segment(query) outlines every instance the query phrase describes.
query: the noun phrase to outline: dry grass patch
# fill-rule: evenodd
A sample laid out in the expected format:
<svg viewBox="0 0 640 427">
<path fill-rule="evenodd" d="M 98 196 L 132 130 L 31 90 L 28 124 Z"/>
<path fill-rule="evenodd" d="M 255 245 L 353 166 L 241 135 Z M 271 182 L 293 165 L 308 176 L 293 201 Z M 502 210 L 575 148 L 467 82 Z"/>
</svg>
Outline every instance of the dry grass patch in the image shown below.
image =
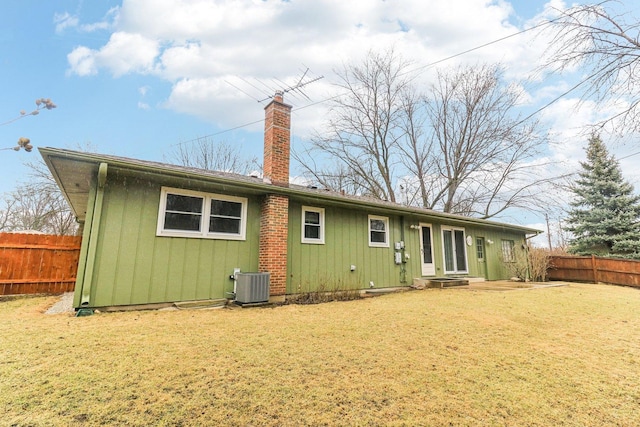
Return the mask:
<svg viewBox="0 0 640 427">
<path fill-rule="evenodd" d="M 640 425 L 640 387 L 637 377 L 640 365 L 640 290 L 591 284 L 565 287 L 512 292 L 429 290 L 388 295 L 371 299 L 303 306 L 290 305 L 271 308 L 110 313 L 78 318 L 67 315 L 47 316 L 43 314 L 56 298 L 25 299 L 0 303 L 0 424 L 5 425 L 307 425 L 576 425 Z"/>
</svg>

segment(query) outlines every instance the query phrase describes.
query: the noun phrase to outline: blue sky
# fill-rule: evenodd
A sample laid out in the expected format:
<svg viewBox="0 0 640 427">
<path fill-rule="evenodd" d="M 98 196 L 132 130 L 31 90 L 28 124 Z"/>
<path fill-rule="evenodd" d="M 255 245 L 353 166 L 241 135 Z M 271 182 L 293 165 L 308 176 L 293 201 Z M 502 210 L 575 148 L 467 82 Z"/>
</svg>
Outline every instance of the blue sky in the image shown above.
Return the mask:
<svg viewBox="0 0 640 427">
<path fill-rule="evenodd" d="M 76 1 L 49 2 L 29 1 L 4 3 L 0 19 L 0 80 L 2 84 L 2 97 L 0 101 L 0 122 L 18 116 L 20 110 L 30 111 L 35 107 L 34 100 L 43 97 L 50 98 L 59 106 L 54 110 L 44 111 L 38 116 L 25 118 L 0 128 L 3 147 L 13 146 L 19 136 L 29 137 L 34 145 L 71 148 L 89 143 L 99 152 L 156 159 L 168 145 L 208 133 L 215 129 L 215 125 L 187 114 L 177 113 L 160 105 L 170 92 L 171 84 L 152 76 L 131 74 L 115 77 L 109 73 L 101 73 L 91 76 L 70 75 L 67 55 L 78 46 L 101 46 L 108 42 L 111 31 L 103 30 L 83 32 L 70 29 L 56 34 L 55 16 L 66 12 L 77 13 L 82 21 L 93 22 L 101 20 L 110 8 L 118 6 L 121 2 L 103 1 L 80 2 Z M 37 153 L 3 151 L 0 157 L 2 171 L 15 170 L 14 165 L 28 158 L 37 157 Z M 6 191 L 11 179 L 0 183 L 0 191 Z M 144 98 L 140 93 L 140 87 L 150 87 Z M 153 107 L 143 109 L 137 104 L 142 101 Z"/>
<path fill-rule="evenodd" d="M 248 155 L 262 157 L 262 124 L 258 123 L 232 131 L 225 130 L 263 119 L 263 105 L 255 101 L 277 87 L 295 83 L 306 66 L 311 77 L 325 76 L 306 90 L 313 102 L 297 99 L 284 99 L 293 104 L 293 147 L 300 147 L 311 132 L 321 126 L 327 103 L 308 105 L 326 99 L 332 94 L 333 70 L 345 62 L 358 59 L 369 49 L 393 46 L 405 57 L 421 66 L 519 31 L 554 15 L 549 6 L 564 9 L 570 4 L 559 0 L 546 1 L 412 0 L 369 1 L 280 1 L 138 0 L 48 1 L 24 0 L 3 3 L 0 15 L 0 124 L 36 107 L 33 100 L 43 97 L 52 99 L 59 108 L 0 127 L 0 149 L 14 146 L 19 137 L 29 137 L 34 146 L 73 148 L 89 144 L 99 153 L 162 161 L 174 145 L 206 135 L 238 145 Z M 446 63 L 451 66 L 466 62 L 502 62 L 507 79 L 520 80 L 532 76 L 545 47 L 545 39 L 524 34 Z M 562 144 L 549 148 L 549 156 L 558 156 L 572 168 L 583 156 L 584 138 L 578 135 L 578 127 L 598 118 L 598 107 L 589 104 L 577 113 L 570 110 L 577 100 L 569 98 L 549 109 L 543 118 Z M 0 151 L 0 193 L 15 189 L 27 171 L 21 163 L 39 158 L 37 152 Z M 543 104 L 564 88 L 571 76 L 549 76 L 528 87 L 531 109 Z M 623 165 L 625 176 L 637 185 L 640 177 L 631 159 Z M 540 218 L 524 215 L 511 221 L 534 226 Z M 620 156 L 634 149 L 623 145 L 613 150 Z M 638 6 L 627 6 L 623 1 L 621 6 L 636 13 Z M 426 72 L 424 78 L 427 82 L 435 73 Z"/>
</svg>

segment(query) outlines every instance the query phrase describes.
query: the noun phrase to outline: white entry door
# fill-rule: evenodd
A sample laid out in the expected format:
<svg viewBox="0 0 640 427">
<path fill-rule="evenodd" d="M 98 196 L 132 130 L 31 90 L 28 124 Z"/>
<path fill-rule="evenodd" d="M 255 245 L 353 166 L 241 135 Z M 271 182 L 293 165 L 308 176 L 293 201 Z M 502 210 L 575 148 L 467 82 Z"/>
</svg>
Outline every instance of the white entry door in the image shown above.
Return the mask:
<svg viewBox="0 0 640 427">
<path fill-rule="evenodd" d="M 420 223 L 421 243 L 421 260 L 422 276 L 435 276 L 435 266 L 433 258 L 432 228 L 430 224 L 426 224 Z"/>
</svg>

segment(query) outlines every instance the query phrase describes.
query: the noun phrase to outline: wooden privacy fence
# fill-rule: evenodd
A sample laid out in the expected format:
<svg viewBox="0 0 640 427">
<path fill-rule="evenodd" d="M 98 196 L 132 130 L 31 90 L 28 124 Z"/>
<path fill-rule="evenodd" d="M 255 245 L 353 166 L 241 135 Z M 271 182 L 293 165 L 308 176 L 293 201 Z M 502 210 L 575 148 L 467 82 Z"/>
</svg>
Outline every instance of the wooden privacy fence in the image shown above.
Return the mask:
<svg viewBox="0 0 640 427">
<path fill-rule="evenodd" d="M 81 236 L 65 236 L 33 234 L 0 233 L 0 295 L 46 293 L 59 293 L 73 291 L 77 271 L 81 240 Z"/>
<path fill-rule="evenodd" d="M 632 260 L 609 258 L 604 258 L 593 256 L 551 256 L 549 260 L 549 265 L 548 276 L 549 280 L 558 280 L 591 282 L 596 283 L 600 282 L 638 287 L 640 287 L 640 261 L 636 260 Z"/>
</svg>

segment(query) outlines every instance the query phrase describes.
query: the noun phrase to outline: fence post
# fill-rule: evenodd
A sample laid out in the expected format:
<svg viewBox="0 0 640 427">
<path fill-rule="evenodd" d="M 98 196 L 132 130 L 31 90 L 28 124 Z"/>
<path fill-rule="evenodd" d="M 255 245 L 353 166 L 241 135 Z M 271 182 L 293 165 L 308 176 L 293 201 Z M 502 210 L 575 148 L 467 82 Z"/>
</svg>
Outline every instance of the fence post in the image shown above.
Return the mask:
<svg viewBox="0 0 640 427">
<path fill-rule="evenodd" d="M 596 262 L 597 262 L 596 257 L 593 253 L 591 256 L 592 260 L 593 282 L 597 284 L 599 282 L 598 279 L 598 274 Z"/>
</svg>

